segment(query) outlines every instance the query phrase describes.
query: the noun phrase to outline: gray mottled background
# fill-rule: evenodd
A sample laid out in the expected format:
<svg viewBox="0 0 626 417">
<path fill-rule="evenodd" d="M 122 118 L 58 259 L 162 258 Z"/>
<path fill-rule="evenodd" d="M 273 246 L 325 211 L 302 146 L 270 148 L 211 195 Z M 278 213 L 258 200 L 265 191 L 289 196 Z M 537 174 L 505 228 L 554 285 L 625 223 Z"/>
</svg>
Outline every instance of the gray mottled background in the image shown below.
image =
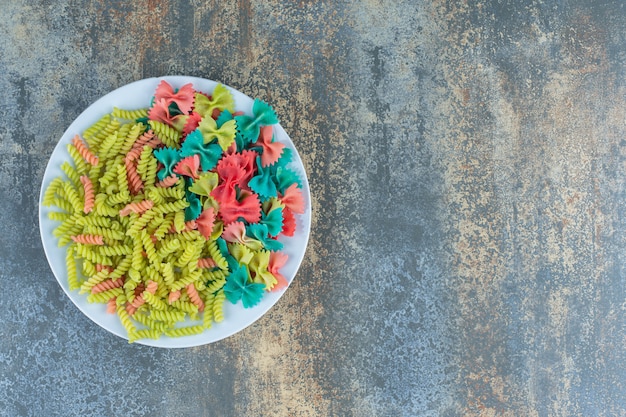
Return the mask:
<svg viewBox="0 0 626 417">
<path fill-rule="evenodd" d="M 453 1 L 254 1 L 146 0 L 132 1 L 4 1 L 0 9 L 0 368 L 0 416 L 96 415 L 212 416 L 626 416 L 626 258 L 626 80 L 626 10 L 623 1 L 501 0 Z M 313 195 L 312 234 L 307 256 L 293 285 L 270 313 L 245 331 L 213 345 L 172 351 L 129 344 L 94 325 L 64 296 L 46 262 L 37 230 L 38 190 L 48 158 L 61 134 L 80 112 L 104 93 L 140 78 L 180 73 L 217 80 L 273 104 L 304 159 Z"/>
</svg>

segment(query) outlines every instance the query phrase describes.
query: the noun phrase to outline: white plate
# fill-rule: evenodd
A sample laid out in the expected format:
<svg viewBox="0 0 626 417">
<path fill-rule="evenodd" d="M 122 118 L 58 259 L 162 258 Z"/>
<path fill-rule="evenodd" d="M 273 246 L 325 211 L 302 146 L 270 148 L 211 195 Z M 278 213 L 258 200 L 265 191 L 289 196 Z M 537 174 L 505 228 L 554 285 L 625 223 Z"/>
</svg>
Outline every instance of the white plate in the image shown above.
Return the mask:
<svg viewBox="0 0 626 417">
<path fill-rule="evenodd" d="M 112 112 L 113 108 L 132 109 L 147 108 L 159 82 L 164 79 L 175 88 L 179 88 L 185 84 L 192 83 L 195 90 L 210 93 L 218 83 L 207 79 L 183 76 L 167 76 L 156 78 L 144 79 L 116 89 L 98 100 L 86 109 L 68 128 L 53 151 L 44 174 L 40 195 L 39 215 L 40 231 L 44 249 L 51 268 L 58 282 L 66 294 L 79 309 L 94 322 L 115 335 L 128 339 L 127 334 L 116 314 L 106 314 L 106 304 L 88 303 L 86 294 L 79 294 L 78 290 L 70 291 L 68 286 L 65 262 L 66 249 L 57 247 L 57 238 L 53 237 L 52 230 L 60 224 L 48 219 L 48 213 L 56 209 L 52 207 L 44 207 L 41 203 L 45 190 L 54 178 L 64 175 L 60 168 L 62 162 L 71 160 L 66 150 L 66 146 L 76 134 L 80 134 L 105 114 Z M 168 348 L 178 348 L 198 346 L 217 341 L 241 331 L 265 314 L 280 298 L 286 289 L 276 292 L 266 292 L 260 303 L 252 308 L 243 308 L 240 301 L 235 305 L 226 300 L 224 307 L 224 322 L 216 323 L 202 334 L 175 338 L 163 336 L 157 340 L 143 339 L 134 342 L 145 345 Z M 310 232 L 311 213 L 310 192 L 306 175 L 301 159 L 290 138 L 280 125 L 274 125 L 275 138 L 293 150 L 293 160 L 289 167 L 300 175 L 306 210 L 303 215 L 296 215 L 297 227 L 294 237 L 289 238 L 281 237 L 284 247 L 283 252 L 289 256 L 289 260 L 280 271 L 291 284 L 304 256 Z M 251 115 L 253 99 L 236 90 L 228 87 L 233 94 L 236 110 Z"/>
</svg>

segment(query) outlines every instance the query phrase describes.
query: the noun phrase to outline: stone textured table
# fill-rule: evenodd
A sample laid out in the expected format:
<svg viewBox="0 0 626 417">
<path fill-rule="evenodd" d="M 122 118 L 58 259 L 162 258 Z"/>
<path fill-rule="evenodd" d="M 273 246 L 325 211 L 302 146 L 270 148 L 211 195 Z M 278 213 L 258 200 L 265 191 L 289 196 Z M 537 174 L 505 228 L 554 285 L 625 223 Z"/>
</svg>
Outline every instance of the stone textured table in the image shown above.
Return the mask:
<svg viewBox="0 0 626 417">
<path fill-rule="evenodd" d="M 626 416 L 626 9 L 623 1 L 391 1 L 383 2 L 139 0 L 135 1 L 5 0 L 0 8 L 0 290 L 0 416 L 8 416 L 540 416 Z M 265 317 L 235 336 L 205 347 L 171 350 L 132 345 L 92 324 L 65 296 L 48 267 L 38 233 L 38 191 L 47 161 L 61 134 L 81 111 L 104 93 L 140 78 L 182 73 L 217 80 L 272 103 L 303 157 L 312 188 L 312 234 L 305 260 L 291 288 Z"/>
</svg>

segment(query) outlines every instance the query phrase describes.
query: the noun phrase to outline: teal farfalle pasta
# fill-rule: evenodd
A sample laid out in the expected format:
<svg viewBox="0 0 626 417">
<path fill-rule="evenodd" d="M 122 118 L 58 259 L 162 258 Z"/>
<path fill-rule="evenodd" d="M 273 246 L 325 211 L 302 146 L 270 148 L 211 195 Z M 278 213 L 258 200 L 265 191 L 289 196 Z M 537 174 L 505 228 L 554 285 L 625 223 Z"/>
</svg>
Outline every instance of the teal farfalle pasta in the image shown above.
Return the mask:
<svg viewBox="0 0 626 417">
<path fill-rule="evenodd" d="M 227 299 L 233 303 L 237 303 L 240 299 L 244 308 L 249 308 L 255 306 L 261 300 L 265 288 L 265 284 L 249 282 L 251 281 L 246 265 L 241 265 L 228 276 L 224 288 L 224 293 Z"/>
<path fill-rule="evenodd" d="M 258 99 L 255 99 L 253 105 L 252 112 L 253 112 L 252 116 L 244 115 L 236 116 L 235 119 L 237 123 L 237 129 L 240 133 L 242 137 L 247 143 L 256 142 L 256 140 L 259 136 L 261 126 L 267 126 L 279 123 L 278 118 L 270 105 Z"/>
<path fill-rule="evenodd" d="M 287 261 L 280 238 L 294 235 L 294 213 L 301 214 L 301 179 L 287 167 L 292 159 L 292 152 L 283 145 L 274 144 L 273 127 L 279 120 L 271 106 L 258 99 L 254 101 L 251 114 L 238 112 L 229 89 L 219 83 L 212 91 L 196 91 L 190 83 L 176 89 L 162 80 L 143 109 L 125 109 L 122 103 L 83 132 L 77 132 L 67 149 L 68 159 L 61 167 L 64 176 L 53 179 L 42 197 L 43 206 L 57 206 L 48 216 L 59 224 L 53 232 L 59 245 L 67 248 L 65 263 L 70 290 L 84 294 L 88 302 L 104 304 L 102 308 L 117 315 L 131 342 L 146 338 L 191 337 L 215 327 L 225 319 L 224 301 L 248 308 L 258 305 L 268 291 L 285 288 L 287 282 L 277 269 Z"/>
</svg>

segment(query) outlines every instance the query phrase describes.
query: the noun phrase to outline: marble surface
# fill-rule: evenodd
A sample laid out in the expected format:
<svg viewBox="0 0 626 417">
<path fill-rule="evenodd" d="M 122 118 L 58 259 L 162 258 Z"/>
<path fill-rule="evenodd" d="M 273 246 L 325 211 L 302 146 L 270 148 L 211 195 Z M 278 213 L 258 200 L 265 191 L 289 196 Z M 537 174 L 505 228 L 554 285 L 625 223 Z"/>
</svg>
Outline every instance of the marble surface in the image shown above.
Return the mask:
<svg viewBox="0 0 626 417">
<path fill-rule="evenodd" d="M 450 1 L 260 1 L 140 0 L 135 1 L 5 0 L 0 8 L 0 274 L 0 416 L 71 416 L 611 416 L 626 415 L 626 203 L 626 5 L 621 1 L 502 0 Z M 140 78 L 182 73 L 217 80 L 272 103 L 303 157 L 313 196 L 312 234 L 305 261 L 289 291 L 263 319 L 236 335 L 209 346 L 172 350 L 131 345 L 94 325 L 66 298 L 49 269 L 38 234 L 38 191 L 47 160 L 63 131 L 82 110 L 104 93 Z"/>
</svg>

